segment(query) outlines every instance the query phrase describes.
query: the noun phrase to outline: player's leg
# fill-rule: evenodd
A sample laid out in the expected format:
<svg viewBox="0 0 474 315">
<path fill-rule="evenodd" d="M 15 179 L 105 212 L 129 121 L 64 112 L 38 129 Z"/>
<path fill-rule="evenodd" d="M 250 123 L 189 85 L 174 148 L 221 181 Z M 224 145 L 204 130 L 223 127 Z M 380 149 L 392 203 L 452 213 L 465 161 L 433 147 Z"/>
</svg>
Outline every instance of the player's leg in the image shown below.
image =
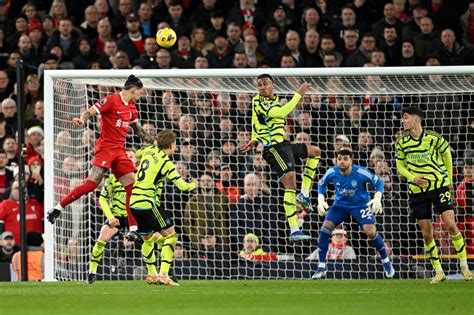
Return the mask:
<svg viewBox="0 0 474 315">
<path fill-rule="evenodd" d="M 126 194 L 126 207 L 129 221 L 129 231 L 126 235 L 127 239 L 139 245 L 143 243 L 143 240 L 137 232 L 137 223 L 130 208 L 130 200 L 132 193 L 134 181 L 134 173 L 128 173 L 120 178 L 119 180 L 122 184 L 125 190 Z"/>
<path fill-rule="evenodd" d="M 454 210 L 448 210 L 441 213 L 441 217 L 444 223 L 447 228 L 450 235 L 451 240 L 457 252 L 458 257 L 460 263 L 461 271 L 466 281 L 472 281 L 473 276 L 469 269 L 467 262 L 467 256 L 465 243 L 463 237 L 458 228 L 455 219 Z"/>
<path fill-rule="evenodd" d="M 285 173 L 281 181 L 285 189 L 284 196 L 284 200 L 283 200 L 285 212 L 291 232 L 290 237 L 290 241 L 299 241 L 308 240 L 312 238 L 306 235 L 299 229 L 297 221 L 296 193 L 296 175 L 295 170 Z"/>
<path fill-rule="evenodd" d="M 395 274 L 395 271 L 386 251 L 384 241 L 381 235 L 377 232 L 375 224 L 363 224 L 362 227 L 364 231 L 369 239 L 373 244 L 380 256 L 385 270 L 385 274 L 387 278 L 393 278 Z"/>
<path fill-rule="evenodd" d="M 162 236 L 160 242 L 163 244 L 162 247 L 160 259 L 160 269 L 158 278 L 161 283 L 170 286 L 179 286 L 179 284 L 171 279 L 169 275 L 169 270 L 172 264 L 174 256 L 174 252 L 178 238 L 178 235 L 175 231 L 173 226 L 164 230 L 160 233 Z"/>
<path fill-rule="evenodd" d="M 90 171 L 88 179 L 81 185 L 72 190 L 69 194 L 50 210 L 48 211 L 47 216 L 48 221 L 52 224 L 54 224 L 56 220 L 67 205 L 78 199 L 84 195 L 94 191 L 102 180 L 107 170 L 108 169 L 93 165 Z"/>
<path fill-rule="evenodd" d="M 343 221 L 336 217 L 337 213 L 334 213 L 334 208 L 332 213 L 330 217 L 329 212 L 320 230 L 318 241 L 318 251 L 319 261 L 318 266 L 315 272 L 312 277 L 312 279 L 323 279 L 326 275 L 327 252 L 328 252 L 331 235 L 336 225 L 332 220 L 337 220 L 338 224 Z"/>
<path fill-rule="evenodd" d="M 443 269 L 442 269 L 439 257 L 438 248 L 434 239 L 432 221 L 431 219 L 419 219 L 417 222 L 422 232 L 425 250 L 434 269 L 436 274 L 435 277 L 432 278 L 431 283 L 435 284 L 444 281 L 446 278 Z"/>
<path fill-rule="evenodd" d="M 317 147 L 312 145 L 305 145 L 307 153 L 301 158 L 306 158 L 302 179 L 301 191 L 297 197 L 297 201 L 305 208 L 312 212 L 313 210 L 310 193 L 313 180 L 317 170 L 317 167 L 320 161 L 321 150 Z M 297 156 L 297 152 L 295 152 L 295 159 Z M 297 151 L 302 151 L 301 149 Z M 292 146 L 296 146 L 295 144 Z"/>
<path fill-rule="evenodd" d="M 112 227 L 107 223 L 102 226 L 99 237 L 93 247 L 90 260 L 89 272 L 88 279 L 88 283 L 92 283 L 95 282 L 96 272 L 102 258 L 103 252 L 105 248 L 107 242 L 118 232 L 118 228 Z"/>
<path fill-rule="evenodd" d="M 158 273 L 156 267 L 156 259 L 154 247 L 155 243 L 155 237 L 153 233 L 150 233 L 143 235 L 143 242 L 141 250 L 147 269 L 147 277 L 146 281 L 151 284 L 157 284 L 157 280 L 156 278 Z"/>
</svg>

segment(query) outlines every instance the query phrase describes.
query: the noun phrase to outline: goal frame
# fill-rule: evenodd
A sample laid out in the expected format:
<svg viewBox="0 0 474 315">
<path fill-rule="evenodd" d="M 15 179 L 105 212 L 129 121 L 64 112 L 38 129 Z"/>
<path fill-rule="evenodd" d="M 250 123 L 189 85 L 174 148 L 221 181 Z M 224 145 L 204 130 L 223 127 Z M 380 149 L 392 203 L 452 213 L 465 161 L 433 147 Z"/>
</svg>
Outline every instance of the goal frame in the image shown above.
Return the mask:
<svg viewBox="0 0 474 315">
<path fill-rule="evenodd" d="M 286 76 L 293 77 L 344 76 L 367 76 L 372 75 L 380 76 L 413 75 L 474 75 L 474 66 L 442 66 L 436 67 L 419 66 L 415 67 L 377 67 L 355 68 L 274 68 L 240 69 L 170 69 L 162 70 L 140 69 L 114 70 L 44 70 L 44 101 L 46 105 L 44 115 L 45 161 L 44 165 L 45 187 L 44 207 L 45 211 L 45 229 L 44 233 L 45 265 L 44 281 L 56 281 L 54 266 L 54 232 L 53 227 L 46 219 L 47 210 L 51 209 L 54 205 L 54 137 L 54 109 L 48 104 L 54 104 L 53 79 L 57 78 L 74 79 L 100 78 L 109 79 L 126 79 L 131 73 L 140 78 L 170 78 L 236 77 L 256 77 L 264 72 L 276 77 Z"/>
</svg>

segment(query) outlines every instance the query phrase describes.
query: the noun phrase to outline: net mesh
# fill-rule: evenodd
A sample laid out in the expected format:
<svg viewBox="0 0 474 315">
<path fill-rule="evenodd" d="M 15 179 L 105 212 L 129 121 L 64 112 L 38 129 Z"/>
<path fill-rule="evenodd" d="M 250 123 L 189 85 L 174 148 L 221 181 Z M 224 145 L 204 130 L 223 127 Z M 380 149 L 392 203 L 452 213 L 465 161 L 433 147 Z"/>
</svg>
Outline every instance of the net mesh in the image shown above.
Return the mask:
<svg viewBox="0 0 474 315">
<path fill-rule="evenodd" d="M 251 98 L 256 92 L 255 77 L 192 77 L 172 78 L 144 77 L 145 94 L 137 104 L 140 121 L 147 132 L 154 134 L 162 129 L 172 129 L 177 135 L 178 151 L 173 158 L 181 175 L 186 179 L 197 178 L 203 187 L 207 182 L 213 189 L 203 189 L 193 193 L 182 193 L 168 182 L 161 198 L 165 209 L 171 213 L 180 236 L 172 273 L 183 279 L 256 278 L 308 278 L 317 264 L 317 239 L 323 219 L 314 213 L 299 212 L 299 225 L 314 238 L 310 243 L 292 244 L 288 241 L 289 232 L 283 207 L 283 189 L 261 156 L 262 146 L 249 154 L 242 154 L 238 148 L 251 137 Z M 472 154 L 473 144 L 466 135 L 473 108 L 473 75 L 415 75 L 373 76 L 320 76 L 296 77 L 274 76 L 276 91 L 283 103 L 288 101 L 302 81 L 311 82 L 313 87 L 287 119 L 287 140 L 318 145 L 323 151 L 315 182 L 334 163 L 335 149 L 347 141 L 355 152 L 355 163 L 366 166 L 385 181 L 384 214 L 377 216 L 377 228 L 384 238 L 400 278 L 428 277 L 431 269 L 424 256 L 421 234 L 408 215 L 407 189 L 404 181 L 395 173 L 394 142 L 400 131 L 401 110 L 404 106 L 417 105 L 427 112 L 426 127 L 442 134 L 451 143 L 456 184 L 463 178 L 462 169 L 464 158 Z M 53 80 L 54 98 L 54 179 L 54 202 L 58 201 L 85 179 L 93 156 L 94 144 L 100 133 L 100 117 L 93 118 L 85 129 L 72 127 L 71 120 L 100 98 L 119 91 L 125 78 L 106 79 L 97 77 L 84 79 L 57 78 Z M 54 270 L 56 278 L 62 280 L 84 280 L 87 275 L 90 253 L 105 219 L 99 205 L 97 191 L 68 206 L 54 227 Z M 383 269 L 374 249 L 356 222 L 349 220 L 341 226 L 348 233 L 346 237 L 334 236 L 329 252 L 328 277 L 352 279 L 383 277 Z M 98 279 L 142 279 L 147 273 L 139 250 L 125 240 L 120 232 L 106 247 L 98 272 Z M 455 253 L 445 227 L 435 218 L 435 235 L 439 243 L 445 269 L 449 274 L 457 271 Z M 240 252 L 244 249 L 244 235 L 254 233 L 266 255 L 264 260 L 254 261 Z M 472 214 L 472 204 L 470 209 L 458 209 L 460 227 Z M 244 179 L 250 172 L 258 177 L 258 188 L 253 190 Z M 140 140 L 130 132 L 126 145 L 141 148 Z M 302 174 L 302 163 L 298 163 L 297 174 Z M 313 184 L 313 198 L 317 195 Z M 468 242 L 471 234 L 465 233 Z"/>
</svg>

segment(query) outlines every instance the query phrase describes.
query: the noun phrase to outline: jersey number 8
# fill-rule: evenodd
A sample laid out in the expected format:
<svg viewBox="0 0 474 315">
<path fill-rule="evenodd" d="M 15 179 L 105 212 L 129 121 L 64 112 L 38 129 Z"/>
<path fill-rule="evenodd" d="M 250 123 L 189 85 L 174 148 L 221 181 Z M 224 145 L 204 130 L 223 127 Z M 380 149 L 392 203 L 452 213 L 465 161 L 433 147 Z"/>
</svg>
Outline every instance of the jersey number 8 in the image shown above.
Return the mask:
<svg viewBox="0 0 474 315">
<path fill-rule="evenodd" d="M 137 175 L 137 181 L 143 181 L 146 175 L 145 173 L 146 171 L 150 166 L 150 161 L 148 160 L 143 160 L 143 161 Z"/>
</svg>

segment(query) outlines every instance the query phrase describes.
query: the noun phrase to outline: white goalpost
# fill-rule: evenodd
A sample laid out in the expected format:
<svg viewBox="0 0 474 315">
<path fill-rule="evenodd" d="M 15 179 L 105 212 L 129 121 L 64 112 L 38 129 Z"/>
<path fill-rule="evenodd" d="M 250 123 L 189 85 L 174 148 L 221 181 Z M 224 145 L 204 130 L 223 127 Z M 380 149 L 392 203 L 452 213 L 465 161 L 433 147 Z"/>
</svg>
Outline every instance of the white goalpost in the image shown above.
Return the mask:
<svg viewBox="0 0 474 315">
<path fill-rule="evenodd" d="M 145 94 L 137 103 L 140 121 L 147 131 L 173 130 L 177 135 L 178 151 L 173 158 L 181 175 L 187 179 L 198 178 L 202 189 L 192 193 L 183 193 L 167 184 L 161 197 L 163 207 L 171 213 L 180 236 L 179 245 L 171 272 L 181 279 L 308 279 L 317 265 L 317 238 L 324 219 L 313 213 L 299 213 L 301 229 L 313 236 L 312 242 L 292 244 L 288 240 L 289 232 L 283 208 L 283 194 L 276 177 L 261 158 L 261 146 L 249 154 L 240 153 L 239 146 L 251 136 L 251 97 L 257 93 L 255 77 L 266 72 L 273 76 L 277 95 L 284 102 L 290 99 L 301 82 L 310 82 L 313 87 L 287 119 L 287 137 L 289 141 L 310 142 L 322 149 L 322 158 L 312 188 L 313 205 L 316 209 L 317 182 L 329 167 L 333 166 L 336 148 L 342 144 L 350 144 L 355 154 L 354 163 L 368 167 L 385 182 L 384 213 L 376 217 L 378 230 L 382 235 L 391 254 L 399 278 L 428 278 L 431 274 L 431 266 L 425 256 L 420 230 L 409 216 L 406 183 L 395 171 L 394 143 L 401 130 L 401 112 L 404 106 L 417 105 L 427 114 L 423 126 L 441 134 L 451 145 L 456 184 L 461 183 L 464 158 L 474 157 L 474 143 L 466 137 L 469 122 L 474 119 L 474 66 L 454 66 L 448 67 L 241 69 L 101 70 L 45 70 L 45 212 L 85 179 L 89 170 L 95 142 L 100 134 L 100 117 L 92 118 L 85 128 L 75 128 L 70 121 L 101 97 L 119 91 L 129 74 L 134 74 L 144 82 Z M 98 203 L 98 190 L 69 205 L 53 226 L 45 219 L 45 281 L 86 281 L 90 254 L 105 218 Z M 368 279 L 383 278 L 383 269 L 379 257 L 356 222 L 348 220 L 337 229 L 346 231 L 334 235 L 328 255 L 328 278 L 347 279 Z M 140 251 L 118 234 L 107 244 L 97 275 L 97 280 L 124 280 L 145 278 L 146 270 Z M 443 225 L 434 215 L 435 233 L 445 271 L 454 277 L 458 271 L 456 252 Z M 266 256 L 264 260 L 251 260 L 240 252 L 244 250 L 244 237 L 249 233 L 255 234 Z M 461 229 L 467 227 L 462 220 L 473 212 L 472 206 L 465 208 L 458 206 L 457 211 Z M 143 145 L 131 132 L 127 138 L 127 146 L 138 149 Z M 256 174 L 258 188 L 245 187 L 245 176 Z M 299 186 L 303 167 L 300 162 L 296 168 Z M 203 187 L 206 181 L 213 182 L 213 189 Z"/>
</svg>

